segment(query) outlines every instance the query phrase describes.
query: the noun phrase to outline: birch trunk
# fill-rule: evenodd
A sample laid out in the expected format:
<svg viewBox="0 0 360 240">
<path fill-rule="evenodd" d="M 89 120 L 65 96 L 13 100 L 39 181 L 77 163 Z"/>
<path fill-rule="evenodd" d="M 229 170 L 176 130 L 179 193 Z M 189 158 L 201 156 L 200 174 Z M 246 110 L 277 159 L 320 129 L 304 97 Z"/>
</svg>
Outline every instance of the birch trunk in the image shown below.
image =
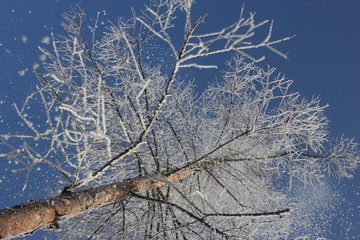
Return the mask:
<svg viewBox="0 0 360 240">
<path fill-rule="evenodd" d="M 99 186 L 94 188 L 87 189 L 77 192 L 68 192 L 53 198 L 37 200 L 30 203 L 16 206 L 0 210 L 0 239 L 15 237 L 30 234 L 35 231 L 53 224 L 57 224 L 58 222 L 92 210 L 120 199 L 126 196 L 131 192 L 138 193 L 157 188 L 160 188 L 169 183 L 181 180 L 196 172 L 213 167 L 219 161 L 204 161 L 206 162 L 197 163 L 190 166 L 169 174 L 165 174 L 157 178 L 152 177 L 140 176 L 111 184 Z"/>
</svg>

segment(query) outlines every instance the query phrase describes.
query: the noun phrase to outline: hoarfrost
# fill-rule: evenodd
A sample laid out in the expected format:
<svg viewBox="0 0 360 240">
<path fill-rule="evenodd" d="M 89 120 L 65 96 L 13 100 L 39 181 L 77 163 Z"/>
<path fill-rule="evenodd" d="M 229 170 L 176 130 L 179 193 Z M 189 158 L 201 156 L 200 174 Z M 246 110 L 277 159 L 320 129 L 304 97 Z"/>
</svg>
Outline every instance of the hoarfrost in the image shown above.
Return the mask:
<svg viewBox="0 0 360 240">
<path fill-rule="evenodd" d="M 174 229 L 177 219 L 187 221 L 186 217 L 202 220 L 191 224 L 191 231 L 201 238 L 207 238 L 209 231 L 215 230 L 214 238 L 230 233 L 241 238 L 271 239 L 287 235 L 293 225 L 308 235 L 308 226 L 317 221 L 326 223 L 327 212 L 319 210 L 330 208 L 328 189 L 320 188 L 295 194 L 289 203 L 297 207 L 290 216 L 279 215 L 289 210 L 273 212 L 288 204 L 285 194 L 272 188 L 273 175 L 284 173 L 307 183 L 322 177 L 317 171 L 322 163 L 320 147 L 324 141 L 326 119 L 317 99 L 299 101 L 300 96 L 287 90 L 292 82 L 282 77 L 272 77 L 273 69 L 263 70 L 239 56 L 232 59 L 223 81 L 209 86 L 200 97 L 193 96 L 193 85 L 186 82 L 182 87 L 181 71 L 186 68 L 204 69 L 217 67 L 210 64 L 205 65 L 199 60 L 212 55 L 233 51 L 242 54 L 254 61 L 260 61 L 242 52 L 252 48 L 265 47 L 285 57 L 270 46 L 290 38 L 270 41 L 271 29 L 263 42 L 250 42 L 255 29 L 267 22 L 255 24 L 252 15 L 247 19 L 241 17 L 237 22 L 221 31 L 197 36 L 194 32 L 203 19 L 192 25 L 190 13 L 192 0 L 179 1 L 186 12 L 185 33 L 186 40 L 180 50 L 172 41 L 168 32 L 172 25 L 174 6 L 164 0 L 165 14 L 147 8 L 148 14 L 134 16 L 133 30 L 145 29 L 146 36 L 156 37 L 169 47 L 169 55 L 174 55 L 170 73 L 162 72 L 162 67 L 152 63 L 156 54 L 142 49 L 141 45 L 131 37 L 131 23 L 111 27 L 102 42 L 95 42 L 94 31 L 92 50 L 80 32 L 81 24 L 74 18 L 68 17 L 71 34 L 63 38 L 44 36 L 40 43 L 49 44 L 52 38 L 53 55 L 44 50 L 39 58 L 42 62 L 48 60 L 45 66 L 45 74 L 37 74 L 44 86 L 28 97 L 22 109 L 15 108 L 24 125 L 34 132 L 30 135 L 17 135 L 17 139 L 28 138 L 32 140 L 10 150 L 14 161 L 17 157 L 28 158 L 25 169 L 45 171 L 36 164 L 48 164 L 67 178 L 66 182 L 58 181 L 62 185 L 74 180 L 73 188 L 83 188 L 129 178 L 135 175 L 162 178 L 163 171 L 185 174 L 185 185 L 180 177 L 177 183 L 169 184 L 168 193 L 173 203 L 164 198 L 154 200 L 159 208 L 165 203 L 176 211 L 162 224 L 163 231 Z M 39 100 L 34 95 L 42 97 L 47 130 L 42 129 L 35 118 L 24 113 L 32 99 Z M 163 212 L 135 206 L 134 217 L 146 221 L 154 221 L 159 217 L 163 218 Z M 137 222 L 127 217 L 126 228 L 142 231 L 148 231 L 141 222 Z M 48 151 L 37 151 L 46 140 Z M 121 76 L 121 82 L 113 83 L 112 78 L 116 75 Z M 91 220 L 97 218 L 96 213 L 84 215 Z M 341 152 L 329 155 L 337 160 Z M 322 231 L 313 231 L 315 236 L 323 235 Z M 19 75 L 25 75 L 27 69 L 19 71 Z M 310 155 L 308 145 L 316 154 Z M 37 69 L 40 64 L 34 63 L 33 70 Z M 163 47 L 150 47 L 156 51 Z M 180 230 L 187 231 L 185 224 Z M 144 198 L 141 194 L 133 197 Z M 322 213 L 314 216 L 315 211 Z"/>
</svg>

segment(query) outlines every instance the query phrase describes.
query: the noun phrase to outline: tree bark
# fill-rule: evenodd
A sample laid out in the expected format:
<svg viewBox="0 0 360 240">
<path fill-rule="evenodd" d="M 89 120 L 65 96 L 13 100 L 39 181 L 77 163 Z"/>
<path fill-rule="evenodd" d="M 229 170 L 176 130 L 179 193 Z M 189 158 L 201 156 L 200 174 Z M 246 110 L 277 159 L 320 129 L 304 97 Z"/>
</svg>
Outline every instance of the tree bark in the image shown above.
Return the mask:
<svg viewBox="0 0 360 240">
<path fill-rule="evenodd" d="M 196 172 L 215 166 L 219 162 L 215 160 L 200 162 L 174 172 L 153 177 L 140 176 L 111 184 L 105 185 L 87 189 L 77 192 L 67 192 L 54 198 L 37 200 L 30 203 L 16 206 L 0 210 L 0 239 L 15 237 L 30 234 L 37 230 L 58 222 L 75 216 L 81 213 L 85 213 L 109 203 L 114 202 L 126 196 L 131 192 L 138 193 L 157 188 L 160 188 L 165 185 L 183 179 Z"/>
</svg>

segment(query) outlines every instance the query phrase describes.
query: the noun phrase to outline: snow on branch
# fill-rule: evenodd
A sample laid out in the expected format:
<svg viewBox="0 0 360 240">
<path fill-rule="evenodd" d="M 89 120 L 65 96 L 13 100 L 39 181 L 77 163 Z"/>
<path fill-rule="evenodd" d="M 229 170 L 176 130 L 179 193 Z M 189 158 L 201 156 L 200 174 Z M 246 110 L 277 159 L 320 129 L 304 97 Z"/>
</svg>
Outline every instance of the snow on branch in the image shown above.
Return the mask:
<svg viewBox="0 0 360 240">
<path fill-rule="evenodd" d="M 76 239 L 80 237 L 109 239 L 115 236 L 125 239 L 157 238 L 161 239 L 220 238 L 287 239 L 295 221 L 288 207 L 297 208 L 287 189 L 279 189 L 278 183 L 285 180 L 291 187 L 297 178 L 306 185 L 321 181 L 326 173 L 349 177 L 360 161 L 358 146 L 353 139 L 340 138 L 334 143 L 329 140 L 328 121 L 324 113 L 326 106 L 321 104 L 319 98 L 306 99 L 291 89 L 292 82 L 273 68 L 261 68 L 255 64 L 266 57 L 253 57 L 250 49 L 267 48 L 286 59 L 287 55 L 276 49 L 275 45 L 292 38 L 273 39 L 273 23 L 268 21 L 256 22 L 254 13 L 244 18 L 244 8 L 236 22 L 217 31 L 202 33 L 200 27 L 206 16 L 194 18 L 192 10 L 194 0 L 152 0 L 151 4 L 138 13 L 133 9 L 133 18 L 128 21 L 122 19 L 104 28 L 98 25 L 101 21 L 99 13 L 89 29 L 85 27 L 85 13 L 79 8 L 64 16 L 65 35 L 52 34 L 52 50 L 40 49 L 48 58 L 41 71 L 35 74 L 41 85 L 25 101 L 21 108 L 14 105 L 25 130 L 0 135 L 1 157 L 20 164 L 19 170 L 25 171 L 27 187 L 38 175 L 33 170 L 40 164 L 44 164 L 56 173 L 51 176 L 51 188 L 62 193 L 51 201 L 41 200 L 32 206 L 49 209 L 49 223 L 61 224 L 64 239 Z M 221 78 L 213 81 L 204 89 L 198 90 L 197 83 L 209 79 L 189 79 L 188 69 L 205 71 L 218 68 L 211 60 L 210 56 L 215 56 L 227 64 Z M 267 25 L 269 29 L 265 37 L 259 40 L 256 32 Z M 60 210 L 66 210 L 67 218 L 78 217 L 61 222 Z M 38 178 L 39 183 L 48 175 Z M 208 58 L 209 63 L 204 63 L 203 58 Z M 40 109 L 37 116 L 34 110 Z"/>
</svg>

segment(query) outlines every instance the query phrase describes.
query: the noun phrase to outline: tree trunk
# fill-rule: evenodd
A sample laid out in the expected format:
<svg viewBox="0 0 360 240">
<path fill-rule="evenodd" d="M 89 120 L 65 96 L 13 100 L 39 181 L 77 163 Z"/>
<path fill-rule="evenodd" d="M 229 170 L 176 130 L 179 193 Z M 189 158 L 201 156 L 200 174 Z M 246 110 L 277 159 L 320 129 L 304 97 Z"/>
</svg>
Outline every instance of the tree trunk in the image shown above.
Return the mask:
<svg viewBox="0 0 360 240">
<path fill-rule="evenodd" d="M 0 239 L 8 238 L 30 234 L 37 230 L 53 224 L 57 224 L 59 221 L 67 219 L 82 213 L 88 212 L 104 205 L 118 200 L 126 196 L 132 192 L 143 192 L 151 189 L 160 188 L 165 185 L 185 178 L 194 173 L 202 170 L 206 168 L 212 168 L 218 161 L 206 161 L 194 164 L 190 166 L 169 174 L 159 175 L 161 176 L 156 178 L 152 177 L 140 176 L 111 184 L 105 185 L 83 190 L 78 192 L 67 192 L 54 198 L 37 200 L 27 204 L 20 205 L 5 209 L 0 210 Z"/>
</svg>

